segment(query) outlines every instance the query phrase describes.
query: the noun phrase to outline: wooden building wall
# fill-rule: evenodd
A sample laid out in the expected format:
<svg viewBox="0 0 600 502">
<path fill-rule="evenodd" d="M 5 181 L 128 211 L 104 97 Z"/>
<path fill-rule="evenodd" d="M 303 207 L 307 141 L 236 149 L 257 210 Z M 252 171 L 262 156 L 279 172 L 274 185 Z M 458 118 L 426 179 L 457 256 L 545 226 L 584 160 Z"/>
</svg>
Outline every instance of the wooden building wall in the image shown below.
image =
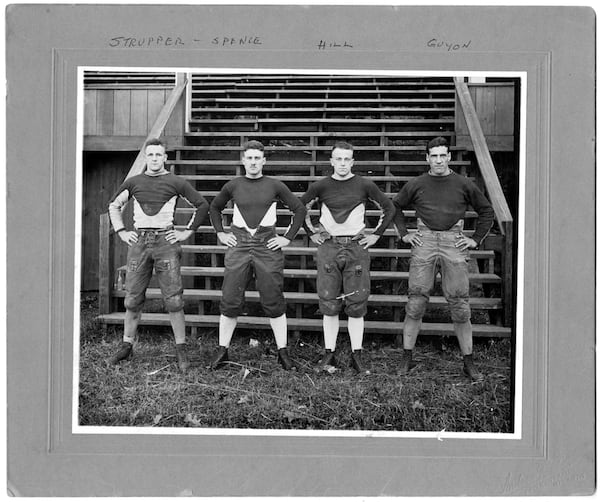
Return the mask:
<svg viewBox="0 0 600 502">
<path fill-rule="evenodd" d="M 469 90 L 484 134 L 490 151 L 515 151 L 514 141 L 516 129 L 515 86 L 511 83 L 469 83 Z M 462 109 L 457 101 L 456 126 L 456 145 L 469 150 L 473 148 Z"/>
<path fill-rule="evenodd" d="M 83 165 L 83 181 L 82 194 L 83 198 L 82 233 L 82 256 L 81 291 L 90 291 L 98 289 L 99 224 L 100 213 L 107 213 L 109 200 L 125 178 L 138 152 L 84 152 Z"/>
<path fill-rule="evenodd" d="M 125 88 L 111 89 L 85 89 L 84 94 L 84 151 L 124 151 L 139 150 L 151 129 L 153 124 L 171 92 L 172 88 L 154 89 Z M 185 104 L 183 98 L 178 104 L 165 128 L 164 137 L 169 144 L 182 144 L 184 130 Z"/>
</svg>

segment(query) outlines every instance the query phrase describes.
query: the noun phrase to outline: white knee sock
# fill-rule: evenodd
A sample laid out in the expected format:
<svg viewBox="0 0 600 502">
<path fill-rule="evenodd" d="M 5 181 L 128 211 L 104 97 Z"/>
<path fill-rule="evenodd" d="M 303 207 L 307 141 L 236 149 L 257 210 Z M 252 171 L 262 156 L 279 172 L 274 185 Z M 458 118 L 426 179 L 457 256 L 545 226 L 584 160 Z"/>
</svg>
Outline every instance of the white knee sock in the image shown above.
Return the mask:
<svg viewBox="0 0 600 502">
<path fill-rule="evenodd" d="M 278 349 L 280 349 L 287 346 L 287 321 L 286 314 L 282 314 L 282 315 L 276 318 L 271 318 L 269 319 L 274 335 L 276 343 Z"/>
<path fill-rule="evenodd" d="M 329 350 L 334 351 L 336 347 L 337 336 L 339 331 L 339 316 L 331 316 L 323 315 L 323 324 L 324 338 L 325 348 Z"/>
<path fill-rule="evenodd" d="M 348 317 L 348 330 L 350 338 L 352 352 L 353 351 L 362 349 L 364 329 L 364 317 Z"/>
<path fill-rule="evenodd" d="M 219 322 L 219 346 L 229 347 L 235 328 L 237 324 L 237 318 L 233 318 L 222 315 L 221 314 Z"/>
</svg>

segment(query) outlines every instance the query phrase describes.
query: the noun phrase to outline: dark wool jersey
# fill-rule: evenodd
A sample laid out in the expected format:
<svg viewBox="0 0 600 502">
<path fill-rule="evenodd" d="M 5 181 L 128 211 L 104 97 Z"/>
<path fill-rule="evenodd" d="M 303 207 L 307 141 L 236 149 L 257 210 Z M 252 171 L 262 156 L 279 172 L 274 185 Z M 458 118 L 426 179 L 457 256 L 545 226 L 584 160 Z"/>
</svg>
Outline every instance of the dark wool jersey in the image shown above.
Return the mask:
<svg viewBox="0 0 600 502">
<path fill-rule="evenodd" d="M 257 179 L 240 176 L 226 183 L 210 205 L 210 218 L 216 232 L 223 232 L 222 211 L 230 200 L 234 202 L 233 224 L 238 227 L 247 229 L 252 233 L 261 226 L 266 227 L 275 226 L 277 217 L 276 211 L 279 200 L 293 212 L 292 220 L 284 235 L 287 239 L 292 240 L 302 225 L 306 210 L 299 200 L 283 182 L 269 177 L 263 176 Z"/>
<path fill-rule="evenodd" d="M 406 183 L 399 193 L 394 197 L 393 202 L 396 207 L 395 224 L 402 238 L 408 232 L 402 210 L 411 207 L 415 209 L 417 215 L 429 229 L 436 231 L 445 231 L 465 217 L 465 213 L 470 205 L 478 214 L 478 218 L 475 231 L 472 237 L 478 244 L 484 239 L 493 224 L 494 212 L 492 206 L 485 196 L 472 181 L 451 171 L 448 176 L 434 176 L 426 173 Z"/>
<path fill-rule="evenodd" d="M 117 232 L 125 227 L 122 217 L 122 210 L 129 200 L 133 200 L 134 206 L 134 211 L 133 215 L 135 228 L 165 228 L 173 225 L 174 214 L 178 197 L 183 199 L 195 209 L 186 228 L 192 230 L 196 230 L 208 213 L 208 203 L 204 197 L 192 187 L 188 181 L 166 171 L 164 174 L 154 175 L 149 175 L 145 173 L 126 179 L 119 188 L 109 203 L 109 214 L 114 228 Z"/>
<path fill-rule="evenodd" d="M 381 236 L 394 217 L 394 207 L 391 201 L 377 186 L 374 182 L 355 174 L 350 179 L 338 180 L 328 176 L 312 184 L 300 199 L 309 209 L 316 202 L 320 203 L 320 224 L 330 234 L 336 236 L 358 235 L 365 227 L 366 204 L 369 200 L 373 202 L 382 210 L 382 214 L 374 230 L 375 234 Z M 312 233 L 317 232 L 307 215 L 306 220 L 307 229 Z"/>
</svg>

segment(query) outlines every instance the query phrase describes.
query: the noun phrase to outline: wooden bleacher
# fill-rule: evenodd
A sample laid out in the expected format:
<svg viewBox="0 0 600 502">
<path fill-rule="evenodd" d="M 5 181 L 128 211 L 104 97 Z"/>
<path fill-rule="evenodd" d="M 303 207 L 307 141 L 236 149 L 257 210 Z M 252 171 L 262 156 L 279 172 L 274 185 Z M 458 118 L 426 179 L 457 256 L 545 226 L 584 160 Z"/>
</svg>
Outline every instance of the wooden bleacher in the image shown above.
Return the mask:
<svg viewBox="0 0 600 502">
<path fill-rule="evenodd" d="M 337 140 L 347 140 L 355 146 L 353 171 L 371 178 L 388 197 L 393 197 L 408 180 L 426 171 L 425 146 L 429 139 L 442 135 L 453 141 L 456 101 L 454 82 L 449 78 L 418 78 L 294 75 L 197 75 L 190 82 L 188 126 L 184 145 L 171 146 L 168 164 L 172 171 L 188 180 L 210 201 L 228 179 L 244 174 L 240 161 L 241 144 L 250 139 L 260 140 L 266 147 L 267 162 L 263 174 L 283 180 L 297 196 L 302 194 L 311 182 L 331 173 L 329 159 L 331 147 Z M 372 293 L 365 325 L 366 333 L 401 333 L 406 296 L 410 250 L 402 244 L 399 248 L 396 232 L 392 226 L 370 251 L 372 266 Z M 207 222 L 196 231 L 193 241 L 183 245 L 186 318 L 192 329 L 217 325 L 225 246 L 218 244 L 214 230 Z M 284 249 L 286 260 L 284 275 L 289 328 L 296 331 L 319 331 L 321 327 L 315 283 L 316 273 L 316 249 L 302 230 L 291 245 Z M 470 271 L 475 336 L 510 336 L 510 327 L 502 325 L 505 302 L 503 296 L 503 262 L 494 249 L 473 250 Z M 124 317 L 122 302 L 124 291 L 116 287 L 118 274 L 124 274 L 124 262 L 114 263 L 114 251 L 105 246 L 101 267 L 108 271 L 100 319 L 106 324 L 121 324 Z M 446 303 L 439 290 L 432 296 L 422 334 L 452 334 L 452 324 L 442 307 Z M 268 320 L 262 316 L 256 291 L 249 290 L 246 296 L 249 314 L 239 317 L 239 327 L 268 329 Z M 480 174 L 460 149 L 452 148 L 452 169 L 473 179 L 485 190 Z M 169 317 L 162 312 L 143 315 L 142 324 L 167 325 Z M 290 212 L 282 206 L 278 211 L 278 225 L 281 233 L 289 221 Z M 189 219 L 190 209 L 182 205 L 176 212 L 176 224 L 181 225 Z M 367 219 L 371 229 L 379 218 L 378 209 L 368 206 Z M 466 220 L 466 234 L 472 232 L 476 213 L 469 211 Z M 148 299 L 160 298 L 160 291 L 152 286 L 147 294 Z M 104 218 L 102 233 L 109 235 L 108 218 Z M 225 224 L 230 223 L 230 209 L 224 212 Z M 414 223 L 414 211 L 406 211 L 406 216 Z M 502 239 L 499 229 L 494 227 L 493 236 Z"/>
</svg>

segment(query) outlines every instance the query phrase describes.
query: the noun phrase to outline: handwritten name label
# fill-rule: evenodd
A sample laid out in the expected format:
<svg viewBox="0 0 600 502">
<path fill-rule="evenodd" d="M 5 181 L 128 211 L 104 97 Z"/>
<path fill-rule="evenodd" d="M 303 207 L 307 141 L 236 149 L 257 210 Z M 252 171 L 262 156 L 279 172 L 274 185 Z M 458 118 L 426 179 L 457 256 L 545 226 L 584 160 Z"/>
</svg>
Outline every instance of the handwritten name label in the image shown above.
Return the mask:
<svg viewBox="0 0 600 502">
<path fill-rule="evenodd" d="M 341 42 L 339 41 L 334 41 L 320 40 L 317 46 L 319 51 L 320 50 L 332 49 L 343 48 L 353 48 L 353 45 L 346 41 Z"/>
<path fill-rule="evenodd" d="M 245 35 L 247 36 L 237 37 L 233 36 L 225 37 L 214 37 L 211 41 L 211 45 L 224 46 L 233 46 L 256 45 L 262 45 L 262 41 L 260 37 L 253 35 Z"/>
<path fill-rule="evenodd" d="M 210 45 L 214 47 L 224 47 L 222 48 L 249 46 L 256 48 L 263 45 L 263 38 L 258 35 L 238 35 L 216 36 L 209 38 L 194 38 L 187 40 L 180 36 L 155 35 L 134 36 L 116 36 L 109 39 L 108 45 L 113 48 L 167 48 L 178 47 L 178 48 Z M 340 49 L 352 49 L 354 44 L 346 40 L 331 40 L 321 39 L 316 45 L 317 50 L 322 51 Z M 438 43 L 435 38 L 427 44 L 431 47 Z"/>
<path fill-rule="evenodd" d="M 427 46 L 431 48 L 443 49 L 449 52 L 453 51 L 457 51 L 463 49 L 468 49 L 471 44 L 471 39 L 467 42 L 449 42 L 434 38 L 432 38 L 427 42 Z"/>
<path fill-rule="evenodd" d="M 210 38 L 199 39 L 195 38 L 187 40 L 179 36 L 155 35 L 132 37 L 134 36 L 116 36 L 109 39 L 108 45 L 113 48 L 158 48 L 163 47 L 167 48 L 176 47 L 180 48 L 186 46 L 191 47 L 201 45 L 211 45 L 220 47 L 259 46 L 263 45 L 262 37 L 255 35 L 229 36 L 218 36 Z"/>
<path fill-rule="evenodd" d="M 129 48 L 142 47 L 146 48 L 153 47 L 168 47 L 181 46 L 185 45 L 183 39 L 177 36 L 172 36 L 154 35 L 156 36 L 138 37 L 140 38 L 132 37 L 119 36 L 109 39 L 109 47 L 124 47 Z"/>
</svg>

